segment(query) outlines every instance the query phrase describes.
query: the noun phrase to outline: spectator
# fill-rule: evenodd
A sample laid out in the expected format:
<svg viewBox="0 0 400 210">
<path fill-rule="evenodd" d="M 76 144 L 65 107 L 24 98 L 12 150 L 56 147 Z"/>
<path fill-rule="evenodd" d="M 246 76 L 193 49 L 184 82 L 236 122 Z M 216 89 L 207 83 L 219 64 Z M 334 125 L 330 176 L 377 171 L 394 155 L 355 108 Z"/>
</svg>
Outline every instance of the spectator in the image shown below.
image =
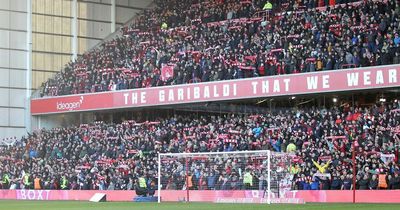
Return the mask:
<svg viewBox="0 0 400 210">
<path fill-rule="evenodd" d="M 369 188 L 370 190 L 374 190 L 378 189 L 378 182 L 377 177 L 374 173 L 374 176 L 373 174 L 369 182 Z"/>
<path fill-rule="evenodd" d="M 68 63 L 62 71 L 43 84 L 41 96 L 52 96 L 139 88 L 244 78 L 337 69 L 348 67 L 360 67 L 379 65 L 398 64 L 399 60 L 395 54 L 399 51 L 400 41 L 398 34 L 398 2 L 393 0 L 385 1 L 364 1 L 360 3 L 341 5 L 329 8 L 328 12 L 315 7 L 327 4 L 318 4 L 313 1 L 261 1 L 247 5 L 237 0 L 201 2 L 169 0 L 156 2 L 156 7 L 152 10 L 147 10 L 129 25 L 122 28 L 120 35 L 111 40 L 105 42 L 98 48 L 84 54 L 75 61 Z M 161 77 L 165 66 L 173 66 L 172 76 L 168 78 Z M 270 11 L 268 15 L 259 15 L 265 14 L 264 10 Z"/>
<path fill-rule="evenodd" d="M 158 153 L 174 153 L 186 151 L 195 152 L 213 152 L 266 149 L 278 151 L 279 147 L 290 152 L 294 164 L 280 163 L 286 167 L 275 171 L 286 171 L 293 176 L 293 186 L 299 189 L 352 189 L 352 150 L 353 140 L 359 144 L 356 151 L 357 167 L 357 188 L 364 189 L 376 188 L 376 180 L 379 189 L 398 189 L 400 184 L 398 159 L 395 154 L 395 146 L 399 141 L 392 131 L 400 126 L 399 103 L 377 104 L 367 108 L 345 106 L 328 108 L 289 109 L 283 112 L 272 112 L 256 115 L 218 114 L 192 114 L 176 115 L 166 118 L 157 117 L 154 121 L 125 121 L 120 124 L 97 122 L 64 128 L 44 129 L 35 132 L 19 140 L 12 147 L 0 146 L 0 173 L 2 177 L 1 188 L 24 189 L 32 189 L 37 188 L 40 179 L 42 189 L 111 190 L 139 189 L 140 184 L 150 193 L 152 182 L 157 183 Z M 191 183 L 186 184 L 185 161 L 165 161 L 161 170 L 163 189 L 182 189 L 186 186 L 193 189 L 229 189 L 236 190 L 265 188 L 266 174 L 263 161 L 255 162 L 248 158 L 226 158 L 200 159 L 191 161 L 188 166 Z M 36 151 L 36 157 L 29 155 L 30 151 Z"/>
</svg>

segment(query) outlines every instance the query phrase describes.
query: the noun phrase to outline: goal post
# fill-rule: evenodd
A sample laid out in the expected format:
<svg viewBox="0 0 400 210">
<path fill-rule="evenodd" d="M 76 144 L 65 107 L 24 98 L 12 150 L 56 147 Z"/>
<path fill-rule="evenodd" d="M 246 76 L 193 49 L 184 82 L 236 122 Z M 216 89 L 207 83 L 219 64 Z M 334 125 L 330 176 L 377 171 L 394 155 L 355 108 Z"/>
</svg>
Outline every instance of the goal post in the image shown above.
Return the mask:
<svg viewBox="0 0 400 210">
<path fill-rule="evenodd" d="M 288 169 L 292 161 L 292 155 L 285 153 L 277 153 L 266 150 L 260 150 L 258 151 L 211 152 L 203 153 L 162 153 L 158 154 L 158 202 L 164 201 L 207 202 L 250 203 L 277 203 L 276 199 L 284 197 L 285 193 L 281 190 L 282 186 L 287 187 L 284 183 L 291 183 L 291 178 Z"/>
</svg>

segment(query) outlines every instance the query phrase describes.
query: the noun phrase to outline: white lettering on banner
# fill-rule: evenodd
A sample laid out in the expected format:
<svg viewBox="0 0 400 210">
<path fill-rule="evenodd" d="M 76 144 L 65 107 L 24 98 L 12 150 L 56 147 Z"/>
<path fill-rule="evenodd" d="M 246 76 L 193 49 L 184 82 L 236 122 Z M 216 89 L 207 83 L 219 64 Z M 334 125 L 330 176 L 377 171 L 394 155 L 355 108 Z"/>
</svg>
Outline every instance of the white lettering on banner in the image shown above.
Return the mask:
<svg viewBox="0 0 400 210">
<path fill-rule="evenodd" d="M 220 86 L 215 85 L 211 86 L 208 85 L 202 86 L 189 87 L 185 89 L 181 88 L 173 89 L 175 88 L 170 88 L 166 90 L 162 89 L 158 91 L 158 102 L 168 102 L 183 101 L 187 100 L 188 101 L 192 99 L 208 99 L 213 98 L 217 99 L 222 96 L 224 97 L 237 96 L 237 84 L 235 83 L 233 84 L 224 84 Z M 124 94 L 125 102 L 128 101 L 129 95 Z"/>
<path fill-rule="evenodd" d="M 318 88 L 318 83 L 319 77 L 317 76 L 309 76 L 311 77 L 307 77 L 307 89 L 310 90 L 317 90 Z M 329 81 L 329 75 L 323 75 L 322 78 L 322 88 L 325 89 L 330 88 Z"/>
<path fill-rule="evenodd" d="M 376 77 L 376 84 L 384 84 L 383 72 L 380 70 L 378 72 L 377 70 Z"/>
<path fill-rule="evenodd" d="M 258 83 L 259 82 L 255 81 L 251 83 L 253 87 L 253 94 L 257 94 L 257 87 Z"/>
<path fill-rule="evenodd" d="M 255 198 L 259 198 L 260 196 L 260 191 L 256 190 L 252 190 L 251 193 L 252 193 L 252 197 Z"/>
<path fill-rule="evenodd" d="M 146 92 L 144 91 L 142 92 L 141 93 L 141 103 L 147 103 L 146 100 Z"/>
<path fill-rule="evenodd" d="M 195 99 L 199 99 L 200 97 L 200 88 L 198 87 L 194 87 L 194 92 L 193 90 L 194 94 L 193 92 L 194 96 L 192 97 Z"/>
<path fill-rule="evenodd" d="M 330 87 L 329 82 L 329 75 L 323 75 L 322 77 L 323 83 L 322 82 L 323 85 L 321 86 L 325 89 L 326 89 Z"/>
<path fill-rule="evenodd" d="M 397 70 L 395 69 L 389 69 L 389 83 L 396 83 L 397 81 Z"/>
<path fill-rule="evenodd" d="M 57 110 L 67 110 L 72 111 L 72 110 L 80 108 L 80 104 L 79 102 L 67 103 L 57 102 Z"/>
<path fill-rule="evenodd" d="M 358 86 L 358 73 L 348 73 L 347 76 L 348 85 L 349 87 L 354 86 Z"/>
<path fill-rule="evenodd" d="M 274 83 L 273 92 L 278 92 L 279 94 L 280 90 L 280 84 L 279 80 L 274 80 Z"/>
<path fill-rule="evenodd" d="M 371 80 L 371 74 L 374 73 L 370 71 L 366 71 L 362 72 L 363 76 L 362 77 L 362 84 L 366 86 L 383 84 L 385 83 L 385 79 L 381 70 L 376 70 L 378 71 L 374 72 L 375 76 L 376 76 L 374 85 Z M 347 78 L 348 86 L 351 87 L 358 86 L 359 84 L 359 72 L 355 72 L 351 73 L 347 73 Z M 389 83 L 397 83 L 397 70 L 395 69 L 390 69 L 388 70 L 387 81 Z"/>
<path fill-rule="evenodd" d="M 129 93 L 124 93 L 124 102 L 126 106 L 128 103 L 128 101 Z"/>
<path fill-rule="evenodd" d="M 178 88 L 178 100 L 184 100 L 184 93 L 183 95 L 184 92 L 182 88 Z"/>
<path fill-rule="evenodd" d="M 210 98 L 210 93 L 209 86 L 205 86 L 204 89 L 204 98 Z"/>
<path fill-rule="evenodd" d="M 219 93 L 217 91 L 217 86 L 215 85 L 213 86 L 214 94 L 213 93 L 214 97 L 219 97 Z"/>
<path fill-rule="evenodd" d="M 281 91 L 281 83 L 283 80 L 284 86 L 284 90 L 285 92 L 289 92 L 290 90 L 290 85 L 291 79 L 287 78 L 286 79 L 280 80 L 274 80 L 273 83 L 273 92 L 278 93 L 282 92 Z M 269 86 L 270 84 L 268 80 L 263 80 L 265 81 L 261 81 L 261 91 L 264 95 L 265 94 L 270 92 L 270 88 Z M 260 83 L 258 81 L 254 81 L 252 82 L 251 83 L 252 87 L 252 91 L 254 95 L 258 94 L 259 88 L 258 84 Z M 235 93 L 234 95 L 236 95 Z"/>
<path fill-rule="evenodd" d="M 35 197 L 35 192 L 33 190 L 29 190 L 27 194 L 29 196 L 27 196 L 29 200 L 33 200 Z"/>
<path fill-rule="evenodd" d="M 75 102 L 56 102 L 56 106 L 57 110 L 61 110 L 59 111 L 66 110 L 71 111 L 77 109 L 79 109 L 83 102 L 84 98 L 83 96 L 80 96 L 80 100 Z"/>
<path fill-rule="evenodd" d="M 42 197 L 43 191 L 41 190 L 39 191 L 38 192 L 38 200 L 43 200 L 43 195 Z"/>
<path fill-rule="evenodd" d="M 262 93 L 269 93 L 269 81 L 267 80 L 265 81 L 263 81 L 262 84 Z"/>
<path fill-rule="evenodd" d="M 286 79 L 284 79 L 285 87 L 285 91 L 288 92 L 289 90 L 289 85 L 290 79 L 288 78 Z"/>
<path fill-rule="evenodd" d="M 141 91 L 140 94 L 140 102 L 139 99 L 139 94 L 136 92 L 129 93 L 125 93 L 123 94 L 124 98 L 124 101 L 125 105 L 128 105 L 129 101 L 131 105 L 138 104 L 145 104 L 147 102 L 146 99 L 146 91 Z"/>
<path fill-rule="evenodd" d="M 165 91 L 164 90 L 160 90 L 159 93 L 159 102 L 164 102 L 165 100 Z"/>
<path fill-rule="evenodd" d="M 190 94 L 190 88 L 188 86 L 187 91 L 187 100 L 190 100 L 191 99 Z"/>
<path fill-rule="evenodd" d="M 317 89 L 318 77 L 316 76 L 312 76 L 314 77 L 307 77 L 307 86 L 308 90 L 310 90 Z"/>
<path fill-rule="evenodd" d="M 226 85 L 223 85 L 223 96 L 225 97 L 229 96 L 230 90 L 230 86 L 228 84 L 224 84 Z"/>
<path fill-rule="evenodd" d="M 169 102 L 173 102 L 174 100 L 174 93 L 170 88 L 168 96 L 168 100 Z"/>
<path fill-rule="evenodd" d="M 19 199 L 26 200 L 48 200 L 49 198 L 49 196 L 50 190 L 19 190 L 20 194 L 20 195 Z M 43 197 L 43 193 L 45 193 L 45 197 Z"/>
<path fill-rule="evenodd" d="M 26 199 L 25 190 L 20 190 L 21 199 Z"/>
<path fill-rule="evenodd" d="M 132 96 L 131 95 L 132 100 L 131 104 L 137 104 L 138 100 L 137 101 L 138 97 L 137 99 L 137 93 L 136 92 L 131 94 Z"/>
<path fill-rule="evenodd" d="M 370 77 L 371 73 L 372 72 L 365 71 L 363 75 L 364 77 L 364 85 L 370 85 L 371 83 Z"/>
</svg>

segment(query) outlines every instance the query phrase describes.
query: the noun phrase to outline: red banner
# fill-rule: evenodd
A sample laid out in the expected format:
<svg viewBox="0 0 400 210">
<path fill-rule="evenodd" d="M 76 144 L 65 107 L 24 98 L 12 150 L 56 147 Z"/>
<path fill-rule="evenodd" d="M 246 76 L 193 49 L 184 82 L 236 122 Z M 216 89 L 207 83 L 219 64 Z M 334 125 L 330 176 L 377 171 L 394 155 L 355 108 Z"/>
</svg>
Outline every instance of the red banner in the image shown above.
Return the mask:
<svg viewBox="0 0 400 210">
<path fill-rule="evenodd" d="M 97 110 L 152 106 L 204 102 L 254 98 L 278 96 L 332 92 L 384 88 L 400 86 L 400 65 L 391 65 L 366 68 L 339 70 L 297 74 L 274 76 L 212 82 L 198 83 L 181 85 L 157 87 L 119 91 L 65 96 L 47 98 L 31 99 L 31 115 Z"/>
<path fill-rule="evenodd" d="M 132 201 L 136 195 L 134 191 L 122 191 L 118 190 L 112 191 L 80 190 L 0 190 L 0 200 L 74 200 L 87 201 L 96 193 L 105 193 L 107 197 L 107 201 Z M 189 200 L 195 202 L 205 202 L 254 203 L 259 203 L 266 202 L 265 191 L 253 190 L 226 190 L 222 191 L 214 190 L 191 190 L 189 193 Z M 317 190 L 313 191 L 290 191 L 286 192 L 284 198 L 271 197 L 271 202 L 283 202 L 287 201 L 291 202 L 301 200 L 306 202 L 333 203 L 348 203 L 352 202 L 353 191 L 349 190 Z M 400 203 L 400 190 L 356 190 L 356 203 Z M 187 191 L 183 190 L 162 190 L 161 195 L 162 201 L 170 201 L 175 202 L 184 200 L 187 196 Z"/>
<path fill-rule="evenodd" d="M 164 65 L 161 69 L 161 79 L 164 81 L 168 80 L 169 78 L 173 77 L 174 73 L 174 69 L 173 71 L 174 65 Z"/>
</svg>

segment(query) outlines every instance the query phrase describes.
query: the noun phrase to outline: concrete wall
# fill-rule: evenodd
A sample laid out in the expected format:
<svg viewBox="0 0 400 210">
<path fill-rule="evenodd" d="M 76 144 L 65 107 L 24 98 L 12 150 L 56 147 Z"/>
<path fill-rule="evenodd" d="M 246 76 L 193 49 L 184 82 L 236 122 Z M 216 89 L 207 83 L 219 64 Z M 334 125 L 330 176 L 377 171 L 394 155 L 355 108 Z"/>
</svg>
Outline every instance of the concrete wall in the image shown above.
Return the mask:
<svg viewBox="0 0 400 210">
<path fill-rule="evenodd" d="M 27 79 L 28 67 L 27 58 L 28 54 L 27 43 L 28 27 L 27 19 L 28 13 L 27 0 L 2 0 L 0 4 L 0 139 L 7 137 L 20 136 L 26 132 L 25 125 L 26 127 L 26 112 Z"/>
<path fill-rule="evenodd" d="M 69 123 L 79 123 L 81 119 L 91 119 L 91 117 L 70 118 L 70 116 L 60 116 L 46 117 L 40 120 L 36 118 L 30 118 L 28 98 L 31 92 L 36 90 L 41 84 L 60 70 L 73 56 L 73 44 L 75 40 L 78 56 L 94 46 L 112 33 L 112 23 L 115 22 L 115 31 L 142 9 L 148 7 L 153 0 L 115 0 L 115 18 L 112 18 L 112 0 L 77 0 L 76 35 L 72 29 L 74 20 L 72 9 L 73 0 L 1 0 L 0 5 L 0 140 L 7 137 L 20 137 L 32 128 L 38 128 L 42 125 L 46 127 L 64 126 Z"/>
</svg>

